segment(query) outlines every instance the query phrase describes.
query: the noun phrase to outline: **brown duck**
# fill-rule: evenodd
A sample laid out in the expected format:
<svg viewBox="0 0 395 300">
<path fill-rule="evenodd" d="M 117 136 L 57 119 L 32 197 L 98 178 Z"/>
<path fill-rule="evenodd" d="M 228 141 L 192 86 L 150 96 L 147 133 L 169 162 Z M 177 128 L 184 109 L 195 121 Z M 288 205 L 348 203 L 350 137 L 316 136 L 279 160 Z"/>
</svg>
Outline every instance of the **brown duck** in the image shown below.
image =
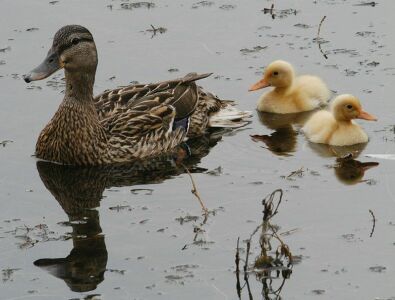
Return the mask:
<svg viewBox="0 0 395 300">
<path fill-rule="evenodd" d="M 59 69 L 64 68 L 66 83 L 65 96 L 56 113 L 40 134 L 36 146 L 36 157 L 64 164 L 81 165 L 99 165 L 126 162 L 162 154 L 171 151 L 188 137 L 204 134 L 209 127 L 239 127 L 246 124 L 245 118 L 251 116 L 250 112 L 243 112 L 234 108 L 232 102 L 219 99 L 196 85 L 195 81 L 209 76 L 211 74 L 199 74 L 191 73 L 182 78 L 158 83 L 130 85 L 112 90 L 108 90 L 96 97 L 93 96 L 93 88 L 98 60 L 96 48 L 92 35 L 86 28 L 78 25 L 68 25 L 63 27 L 55 34 L 52 46 L 42 64 L 23 77 L 28 82 L 46 78 Z"/>
</svg>

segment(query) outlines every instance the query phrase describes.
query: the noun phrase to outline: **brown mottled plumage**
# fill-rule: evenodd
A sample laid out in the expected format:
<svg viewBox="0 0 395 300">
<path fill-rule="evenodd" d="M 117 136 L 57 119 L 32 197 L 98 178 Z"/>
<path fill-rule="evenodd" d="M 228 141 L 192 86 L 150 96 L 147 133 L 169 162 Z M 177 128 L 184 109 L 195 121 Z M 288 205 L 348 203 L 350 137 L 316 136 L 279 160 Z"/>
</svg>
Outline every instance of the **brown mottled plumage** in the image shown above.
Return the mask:
<svg viewBox="0 0 395 300">
<path fill-rule="evenodd" d="M 169 152 L 187 137 L 203 134 L 210 125 L 210 116 L 232 105 L 204 91 L 196 85 L 195 81 L 209 76 L 211 74 L 199 74 L 191 73 L 182 78 L 153 84 L 144 85 L 140 84 L 127 86 L 104 92 L 97 97 L 93 98 L 93 87 L 98 58 L 96 48 L 92 35 L 86 28 L 78 25 L 69 25 L 61 28 L 55 35 L 53 44 L 44 62 L 24 77 L 26 82 L 44 79 L 59 69 L 64 67 L 66 80 L 65 96 L 55 115 L 42 131 L 36 145 L 36 156 L 42 159 L 71 165 L 98 165 L 127 162 Z M 216 117 L 215 127 L 239 127 L 247 123 L 243 119 L 251 114 L 234 110 L 226 115 L 225 122 L 221 122 L 221 115 Z M 189 127 L 186 125 L 189 118 Z"/>
</svg>

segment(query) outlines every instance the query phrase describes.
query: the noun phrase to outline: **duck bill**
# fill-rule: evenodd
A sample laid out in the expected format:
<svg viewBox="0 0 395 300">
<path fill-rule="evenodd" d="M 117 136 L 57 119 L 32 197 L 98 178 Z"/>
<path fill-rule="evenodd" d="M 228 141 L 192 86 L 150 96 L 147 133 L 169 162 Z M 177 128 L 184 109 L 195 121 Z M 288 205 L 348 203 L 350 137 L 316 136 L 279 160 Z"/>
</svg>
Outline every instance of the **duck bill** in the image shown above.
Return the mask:
<svg viewBox="0 0 395 300">
<path fill-rule="evenodd" d="M 24 80 L 28 83 L 32 81 L 41 80 L 46 78 L 61 68 L 61 66 L 59 62 L 59 57 L 56 52 L 51 49 L 48 53 L 47 57 L 46 57 L 42 63 L 27 74 L 23 76 Z"/>
<path fill-rule="evenodd" d="M 357 118 L 360 119 L 362 119 L 370 121 L 377 121 L 377 118 L 374 116 L 362 110 L 358 116 Z"/>
<path fill-rule="evenodd" d="M 270 86 L 270 85 L 264 77 L 263 79 L 262 79 L 253 85 L 249 88 L 249 91 L 253 91 L 257 90 Z"/>
</svg>

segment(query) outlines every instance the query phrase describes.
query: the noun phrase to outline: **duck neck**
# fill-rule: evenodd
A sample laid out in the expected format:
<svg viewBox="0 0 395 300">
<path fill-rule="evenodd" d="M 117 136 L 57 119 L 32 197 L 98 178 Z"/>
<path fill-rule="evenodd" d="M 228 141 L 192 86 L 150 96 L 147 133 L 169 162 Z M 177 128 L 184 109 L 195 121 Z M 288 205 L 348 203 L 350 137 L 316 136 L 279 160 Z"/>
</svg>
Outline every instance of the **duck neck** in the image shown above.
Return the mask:
<svg viewBox="0 0 395 300">
<path fill-rule="evenodd" d="M 288 85 L 290 86 L 275 87 L 274 91 L 278 94 L 282 95 L 287 93 L 291 87 L 293 85 Z"/>
<path fill-rule="evenodd" d="M 93 88 L 95 77 L 95 69 L 91 72 L 72 72 L 65 70 L 66 87 L 65 96 L 66 99 L 73 99 L 85 103 L 91 103 L 93 98 Z"/>
</svg>

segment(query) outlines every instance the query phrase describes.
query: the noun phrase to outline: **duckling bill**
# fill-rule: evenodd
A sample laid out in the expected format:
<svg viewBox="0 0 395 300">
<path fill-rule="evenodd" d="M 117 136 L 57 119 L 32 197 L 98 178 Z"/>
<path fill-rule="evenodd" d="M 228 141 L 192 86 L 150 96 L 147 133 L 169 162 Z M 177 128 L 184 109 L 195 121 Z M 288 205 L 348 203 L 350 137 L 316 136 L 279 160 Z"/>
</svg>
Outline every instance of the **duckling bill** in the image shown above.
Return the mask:
<svg viewBox="0 0 395 300">
<path fill-rule="evenodd" d="M 78 25 L 68 25 L 63 27 L 55 34 L 52 46 L 43 62 L 23 77 L 26 82 L 44 79 L 60 69 L 64 69 L 66 81 L 65 97 L 51 120 L 41 132 L 37 141 L 35 154 L 38 158 L 63 164 L 80 165 L 97 165 L 122 163 L 170 152 L 187 138 L 204 134 L 209 127 L 239 127 L 246 124 L 245 118 L 249 117 L 251 113 L 237 110 L 231 101 L 224 101 L 198 87 L 194 82 L 212 75 L 191 73 L 182 78 L 157 83 L 132 85 L 106 91 L 96 97 L 93 96 L 93 88 L 98 60 L 96 46 L 92 35 L 85 27 Z"/>
<path fill-rule="evenodd" d="M 260 97 L 257 104 L 258 111 L 282 114 L 295 113 L 313 110 L 319 107 L 327 104 L 330 96 L 330 92 L 323 81 L 318 77 L 309 75 L 295 76 L 295 72 L 293 67 L 289 62 L 278 60 L 273 62 L 266 68 L 262 79 L 250 87 L 249 91 L 255 91 L 263 88 L 270 87 L 275 88 Z"/>
</svg>

